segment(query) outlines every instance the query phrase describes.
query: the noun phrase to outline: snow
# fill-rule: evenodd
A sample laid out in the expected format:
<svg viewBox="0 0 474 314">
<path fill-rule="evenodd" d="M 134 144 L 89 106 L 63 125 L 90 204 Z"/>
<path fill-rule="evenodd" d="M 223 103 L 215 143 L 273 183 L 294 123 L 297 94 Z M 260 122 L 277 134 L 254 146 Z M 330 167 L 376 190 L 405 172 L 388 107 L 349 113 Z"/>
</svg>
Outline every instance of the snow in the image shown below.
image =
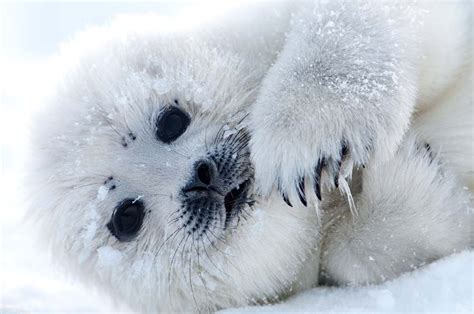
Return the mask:
<svg viewBox="0 0 474 314">
<path fill-rule="evenodd" d="M 306 312 L 331 313 L 339 312 L 350 313 L 372 313 L 376 312 L 393 313 L 407 312 L 426 313 L 442 312 L 451 313 L 473 313 L 473 272 L 474 252 L 463 252 L 443 259 L 411 273 L 406 274 L 395 280 L 376 286 L 335 288 L 319 287 L 295 296 L 281 304 L 258 307 L 251 307 L 221 311 L 221 313 L 263 313 Z"/>
<path fill-rule="evenodd" d="M 171 85 L 168 81 L 163 79 L 160 79 L 156 81 L 153 86 L 154 90 L 156 91 L 158 95 L 163 95 L 167 93 L 171 90 Z"/>
<path fill-rule="evenodd" d="M 105 186 L 103 185 L 98 189 L 97 198 L 100 201 L 102 201 L 106 199 L 109 189 Z"/>
<path fill-rule="evenodd" d="M 143 195 L 138 195 L 133 201 L 132 203 L 134 203 L 138 201 L 143 198 Z"/>
<path fill-rule="evenodd" d="M 105 246 L 103 247 L 102 247 L 97 250 L 98 254 L 98 267 L 102 267 L 106 268 L 109 267 L 113 267 L 119 265 L 123 257 L 121 252 L 109 246 Z"/>
</svg>

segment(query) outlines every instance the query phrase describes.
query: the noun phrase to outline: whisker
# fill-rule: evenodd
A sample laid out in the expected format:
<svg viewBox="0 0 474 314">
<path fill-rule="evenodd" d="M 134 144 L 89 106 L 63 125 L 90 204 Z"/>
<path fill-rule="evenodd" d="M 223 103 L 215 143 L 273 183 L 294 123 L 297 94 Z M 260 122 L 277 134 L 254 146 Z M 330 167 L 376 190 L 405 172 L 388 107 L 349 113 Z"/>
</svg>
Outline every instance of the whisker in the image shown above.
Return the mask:
<svg viewBox="0 0 474 314">
<path fill-rule="evenodd" d="M 160 251 L 164 246 L 172 237 L 176 236 L 179 232 L 180 231 L 185 227 L 183 226 L 182 226 L 176 230 L 164 240 L 158 249 L 156 253 L 157 256 L 160 252 Z"/>
<path fill-rule="evenodd" d="M 232 266 L 239 272 L 243 272 L 233 264 L 225 253 L 215 246 L 213 242 L 211 241 L 207 235 L 207 233 L 205 233 L 206 236 L 211 245 L 219 252 L 220 252 L 227 262 Z M 217 238 L 211 231 L 211 235 L 213 235 L 217 240 Z"/>
<path fill-rule="evenodd" d="M 201 270 L 205 269 L 204 268 L 201 264 L 200 260 L 199 247 L 199 237 L 197 240 L 197 244 L 198 245 L 194 246 L 194 238 L 193 241 L 193 246 L 195 249 L 197 255 L 198 269 L 198 275 L 205 289 L 208 299 L 211 299 L 211 295 L 209 290 L 203 277 L 202 278 Z"/>
<path fill-rule="evenodd" d="M 191 292 L 192 297 L 195 305 L 197 310 L 199 307 L 197 301 L 195 297 L 195 295 L 192 282 L 192 257 L 191 259 L 192 254 L 188 254 L 190 255 L 189 260 L 188 273 L 189 271 L 189 281 Z M 193 243 L 194 242 L 194 238 L 192 238 Z"/>
<path fill-rule="evenodd" d="M 180 152 L 175 148 L 171 146 L 168 146 L 172 151 L 181 156 L 187 159 L 191 159 L 191 157 L 181 152 Z"/>
<path fill-rule="evenodd" d="M 108 115 L 105 109 L 98 103 L 94 104 L 100 108 L 100 109 L 98 112 L 100 113 L 106 122 L 113 131 L 122 138 L 123 136 L 115 127 L 112 123 L 108 117 Z"/>
<path fill-rule="evenodd" d="M 204 238 L 202 237 L 201 236 L 201 241 L 205 254 L 212 265 L 223 274 L 226 276 L 228 276 L 228 274 L 226 273 L 218 267 L 217 266 L 212 260 L 209 255 L 206 249 L 204 242 Z"/>
</svg>

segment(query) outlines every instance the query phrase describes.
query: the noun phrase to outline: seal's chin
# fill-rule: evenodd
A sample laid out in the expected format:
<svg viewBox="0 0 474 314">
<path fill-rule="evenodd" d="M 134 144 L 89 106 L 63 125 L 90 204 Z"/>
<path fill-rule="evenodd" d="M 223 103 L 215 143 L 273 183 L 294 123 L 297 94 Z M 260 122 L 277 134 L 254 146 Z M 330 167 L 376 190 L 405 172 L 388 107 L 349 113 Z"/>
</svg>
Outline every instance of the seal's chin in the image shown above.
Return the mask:
<svg viewBox="0 0 474 314">
<path fill-rule="evenodd" d="M 253 206 L 253 200 L 251 200 L 249 196 L 251 184 L 251 179 L 247 179 L 235 188 L 225 195 L 224 200 L 224 205 L 226 213 L 225 227 L 227 227 L 232 219 L 240 214 L 244 206 Z"/>
</svg>

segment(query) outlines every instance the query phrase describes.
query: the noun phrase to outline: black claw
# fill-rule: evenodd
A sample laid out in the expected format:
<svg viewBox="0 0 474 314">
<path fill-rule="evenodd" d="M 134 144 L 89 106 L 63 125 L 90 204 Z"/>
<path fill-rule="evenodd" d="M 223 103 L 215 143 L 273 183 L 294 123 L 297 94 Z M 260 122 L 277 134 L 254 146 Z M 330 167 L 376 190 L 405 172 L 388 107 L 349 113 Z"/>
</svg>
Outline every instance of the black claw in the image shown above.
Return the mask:
<svg viewBox="0 0 474 314">
<path fill-rule="evenodd" d="M 343 144 L 341 150 L 341 160 L 343 160 L 346 156 L 348 154 L 348 150 L 349 150 L 346 144 Z"/>
<path fill-rule="evenodd" d="M 314 189 L 317 197 L 320 201 L 322 200 L 321 195 L 321 175 L 323 167 L 324 167 L 325 161 L 324 157 L 319 160 L 315 169 L 314 185 Z"/>
<path fill-rule="evenodd" d="M 282 194 L 283 199 L 288 206 L 293 207 L 293 206 L 290 202 L 288 198 L 285 194 Z"/>
<path fill-rule="evenodd" d="M 306 207 L 307 207 L 307 203 L 305 195 L 305 190 L 304 177 L 302 177 L 299 182 L 299 185 L 297 189 L 299 197 L 300 200 L 302 204 Z"/>
<path fill-rule="evenodd" d="M 280 184 L 278 184 L 278 190 L 280 193 L 284 201 L 288 206 L 293 207 L 293 206 L 289 200 L 285 192 L 283 192 L 283 191 Z"/>
<path fill-rule="evenodd" d="M 336 188 L 339 188 L 338 183 L 340 171 L 342 164 L 342 158 L 336 162 L 335 172 L 334 179 L 334 183 Z"/>
<path fill-rule="evenodd" d="M 346 144 L 344 143 L 342 146 L 340 154 L 340 158 L 337 162 L 336 170 L 334 178 L 334 183 L 336 188 L 340 187 L 339 186 L 339 183 L 338 183 L 340 171 L 342 164 L 343 160 L 344 160 L 348 153 L 348 148 Z"/>
<path fill-rule="evenodd" d="M 431 145 L 429 143 L 426 143 L 425 142 L 424 147 L 426 150 L 430 159 L 430 165 L 434 160 L 435 158 L 433 153 Z"/>
</svg>

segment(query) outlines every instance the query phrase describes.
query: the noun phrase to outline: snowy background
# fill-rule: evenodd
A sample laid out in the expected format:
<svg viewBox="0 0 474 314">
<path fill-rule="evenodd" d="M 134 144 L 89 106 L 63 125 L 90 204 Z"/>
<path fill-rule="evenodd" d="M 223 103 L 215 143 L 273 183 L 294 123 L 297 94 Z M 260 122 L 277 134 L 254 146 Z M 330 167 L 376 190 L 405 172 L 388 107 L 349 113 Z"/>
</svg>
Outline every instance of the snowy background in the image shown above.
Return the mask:
<svg viewBox="0 0 474 314">
<path fill-rule="evenodd" d="M 33 312 L 109 312 L 117 309 L 108 298 L 89 288 L 85 288 L 62 275 L 39 249 L 27 224 L 23 223 L 26 213 L 23 203 L 22 182 L 24 163 L 27 151 L 28 122 L 30 115 L 40 108 L 40 100 L 44 95 L 51 70 L 48 66 L 49 59 L 58 51 L 60 43 L 71 38 L 74 33 L 89 25 L 105 23 L 117 14 L 148 12 L 152 11 L 171 16 L 192 5 L 188 2 L 177 3 L 171 1 L 156 3 L 145 2 L 123 3 L 100 2 L 68 3 L 0 2 L 0 125 L 1 129 L 0 222 L 0 313 Z M 284 304 L 259 308 L 258 311 L 281 312 L 305 311 L 332 312 L 473 312 L 474 253 L 465 252 L 444 259 L 417 271 L 380 286 L 357 288 L 322 288 L 312 290 L 291 299 Z M 255 307 L 225 311 L 229 313 L 254 313 Z"/>
</svg>

